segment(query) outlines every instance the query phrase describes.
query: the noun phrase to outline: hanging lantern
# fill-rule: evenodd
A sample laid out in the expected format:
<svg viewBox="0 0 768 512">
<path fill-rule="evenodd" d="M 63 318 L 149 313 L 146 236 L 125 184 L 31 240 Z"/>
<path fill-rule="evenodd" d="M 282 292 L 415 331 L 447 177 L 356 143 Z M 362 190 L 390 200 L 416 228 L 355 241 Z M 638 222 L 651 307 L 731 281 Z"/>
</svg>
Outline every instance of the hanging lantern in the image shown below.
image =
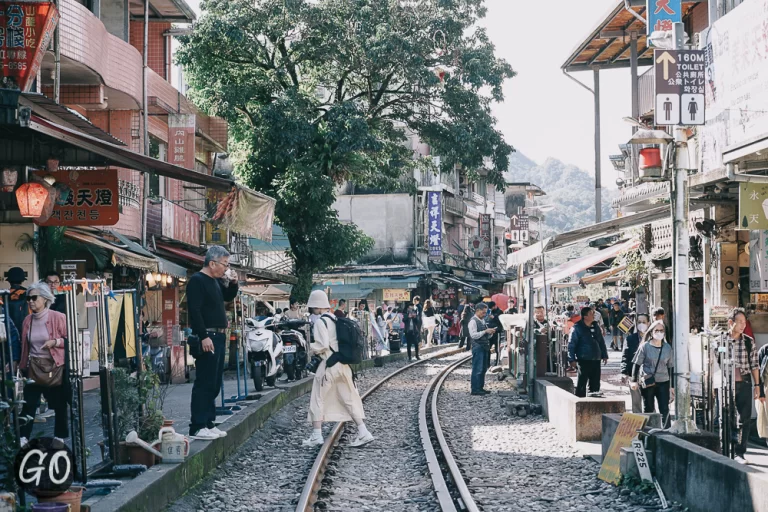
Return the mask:
<svg viewBox="0 0 768 512">
<path fill-rule="evenodd" d="M 146 278 L 147 284 L 149 288 L 154 288 L 157 284 L 155 280 L 154 276 L 152 272 L 147 272 L 146 274 Z"/>
<path fill-rule="evenodd" d="M 12 192 L 15 187 L 18 180 L 18 170 L 7 168 L 2 171 L 2 192 Z"/>
<path fill-rule="evenodd" d="M 166 282 L 169 286 L 173 284 L 173 277 L 171 275 L 167 275 L 166 278 Z"/>
<path fill-rule="evenodd" d="M 22 217 L 31 217 L 33 218 L 40 217 L 43 212 L 46 202 L 49 196 L 49 192 L 42 184 L 33 182 L 21 185 L 16 191 L 16 197 L 20 212 Z"/>
</svg>

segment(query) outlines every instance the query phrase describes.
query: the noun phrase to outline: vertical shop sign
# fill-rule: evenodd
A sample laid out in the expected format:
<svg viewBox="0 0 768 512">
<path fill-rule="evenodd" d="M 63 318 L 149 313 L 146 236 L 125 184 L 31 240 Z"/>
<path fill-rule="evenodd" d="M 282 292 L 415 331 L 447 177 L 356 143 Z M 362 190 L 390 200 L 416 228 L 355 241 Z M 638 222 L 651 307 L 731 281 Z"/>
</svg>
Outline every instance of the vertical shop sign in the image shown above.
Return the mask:
<svg viewBox="0 0 768 512">
<path fill-rule="evenodd" d="M 168 162 L 194 171 L 195 157 L 195 114 L 170 114 L 168 118 L 169 134 L 168 138 L 169 142 L 169 146 L 168 151 L 169 153 Z"/>
<path fill-rule="evenodd" d="M 682 0 L 647 0 L 647 10 L 648 16 L 647 31 L 647 35 L 651 35 L 654 31 L 672 31 L 674 23 L 682 21 Z"/>
<path fill-rule="evenodd" d="M 2 63 L 4 88 L 18 88 L 24 92 L 28 92 L 40 68 L 44 56 L 49 46 L 53 32 L 58 23 L 60 16 L 53 2 L 15 1 L 0 1 L 0 59 Z"/>
<path fill-rule="evenodd" d="M 491 255 L 492 236 L 491 235 L 491 214 L 480 214 L 480 237 L 482 241 L 482 256 L 487 257 Z"/>
<path fill-rule="evenodd" d="M 750 293 L 768 293 L 768 230 L 750 230 L 749 254 L 750 258 L 749 287 Z"/>
<path fill-rule="evenodd" d="M 439 260 L 442 258 L 442 201 L 441 192 L 427 192 L 427 230 L 429 257 L 430 259 Z"/>
<path fill-rule="evenodd" d="M 56 195 L 53 213 L 47 221 L 38 224 L 42 226 L 110 226 L 116 224 L 119 219 L 119 196 L 117 171 L 113 169 L 81 171 L 57 171 L 53 172 L 43 171 L 34 172 L 40 178 L 51 176 L 56 180 L 53 186 Z"/>
</svg>

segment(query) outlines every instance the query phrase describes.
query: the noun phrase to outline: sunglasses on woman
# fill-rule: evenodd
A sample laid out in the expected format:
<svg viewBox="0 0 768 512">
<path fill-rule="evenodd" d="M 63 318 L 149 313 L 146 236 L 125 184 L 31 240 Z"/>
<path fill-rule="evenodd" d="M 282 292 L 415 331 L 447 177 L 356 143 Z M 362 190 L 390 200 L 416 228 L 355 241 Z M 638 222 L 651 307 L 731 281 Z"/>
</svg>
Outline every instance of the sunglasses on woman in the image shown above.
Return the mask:
<svg viewBox="0 0 768 512">
<path fill-rule="evenodd" d="M 29 296 L 28 295 L 27 300 L 28 302 L 32 302 L 36 301 L 39 297 L 39 295 L 33 295 Z"/>
</svg>

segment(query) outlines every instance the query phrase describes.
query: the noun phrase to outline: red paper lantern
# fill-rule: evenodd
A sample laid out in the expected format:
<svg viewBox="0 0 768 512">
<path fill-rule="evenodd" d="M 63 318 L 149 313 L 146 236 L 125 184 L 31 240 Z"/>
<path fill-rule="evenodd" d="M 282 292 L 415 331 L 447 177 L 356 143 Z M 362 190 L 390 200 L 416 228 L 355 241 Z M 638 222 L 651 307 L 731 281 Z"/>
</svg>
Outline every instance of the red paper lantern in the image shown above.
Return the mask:
<svg viewBox="0 0 768 512">
<path fill-rule="evenodd" d="M 31 217 L 33 218 L 40 217 L 43 211 L 50 192 L 41 184 L 32 182 L 21 185 L 16 191 L 16 197 L 20 212 L 23 217 Z"/>
<path fill-rule="evenodd" d="M 659 147 L 654 147 L 652 148 L 644 148 L 640 150 L 639 155 L 639 169 L 654 168 L 658 168 L 662 166 L 662 161 Z"/>
</svg>

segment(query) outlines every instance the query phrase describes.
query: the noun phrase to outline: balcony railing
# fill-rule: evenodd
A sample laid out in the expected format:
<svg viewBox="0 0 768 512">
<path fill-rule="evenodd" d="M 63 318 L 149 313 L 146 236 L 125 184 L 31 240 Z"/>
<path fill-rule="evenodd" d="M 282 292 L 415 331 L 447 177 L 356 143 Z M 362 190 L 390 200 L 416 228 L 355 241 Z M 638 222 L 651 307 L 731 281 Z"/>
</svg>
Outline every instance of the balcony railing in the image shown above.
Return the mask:
<svg viewBox="0 0 768 512">
<path fill-rule="evenodd" d="M 467 207 L 463 200 L 459 198 L 445 196 L 444 199 L 444 206 L 446 211 L 453 214 L 458 216 L 462 216 L 466 215 L 467 211 Z"/>
<path fill-rule="evenodd" d="M 445 190 L 455 194 L 458 189 L 458 172 L 455 170 L 449 173 L 440 173 L 436 174 L 429 172 L 422 172 L 419 183 L 419 187 L 428 187 L 430 188 L 442 186 Z"/>
</svg>

